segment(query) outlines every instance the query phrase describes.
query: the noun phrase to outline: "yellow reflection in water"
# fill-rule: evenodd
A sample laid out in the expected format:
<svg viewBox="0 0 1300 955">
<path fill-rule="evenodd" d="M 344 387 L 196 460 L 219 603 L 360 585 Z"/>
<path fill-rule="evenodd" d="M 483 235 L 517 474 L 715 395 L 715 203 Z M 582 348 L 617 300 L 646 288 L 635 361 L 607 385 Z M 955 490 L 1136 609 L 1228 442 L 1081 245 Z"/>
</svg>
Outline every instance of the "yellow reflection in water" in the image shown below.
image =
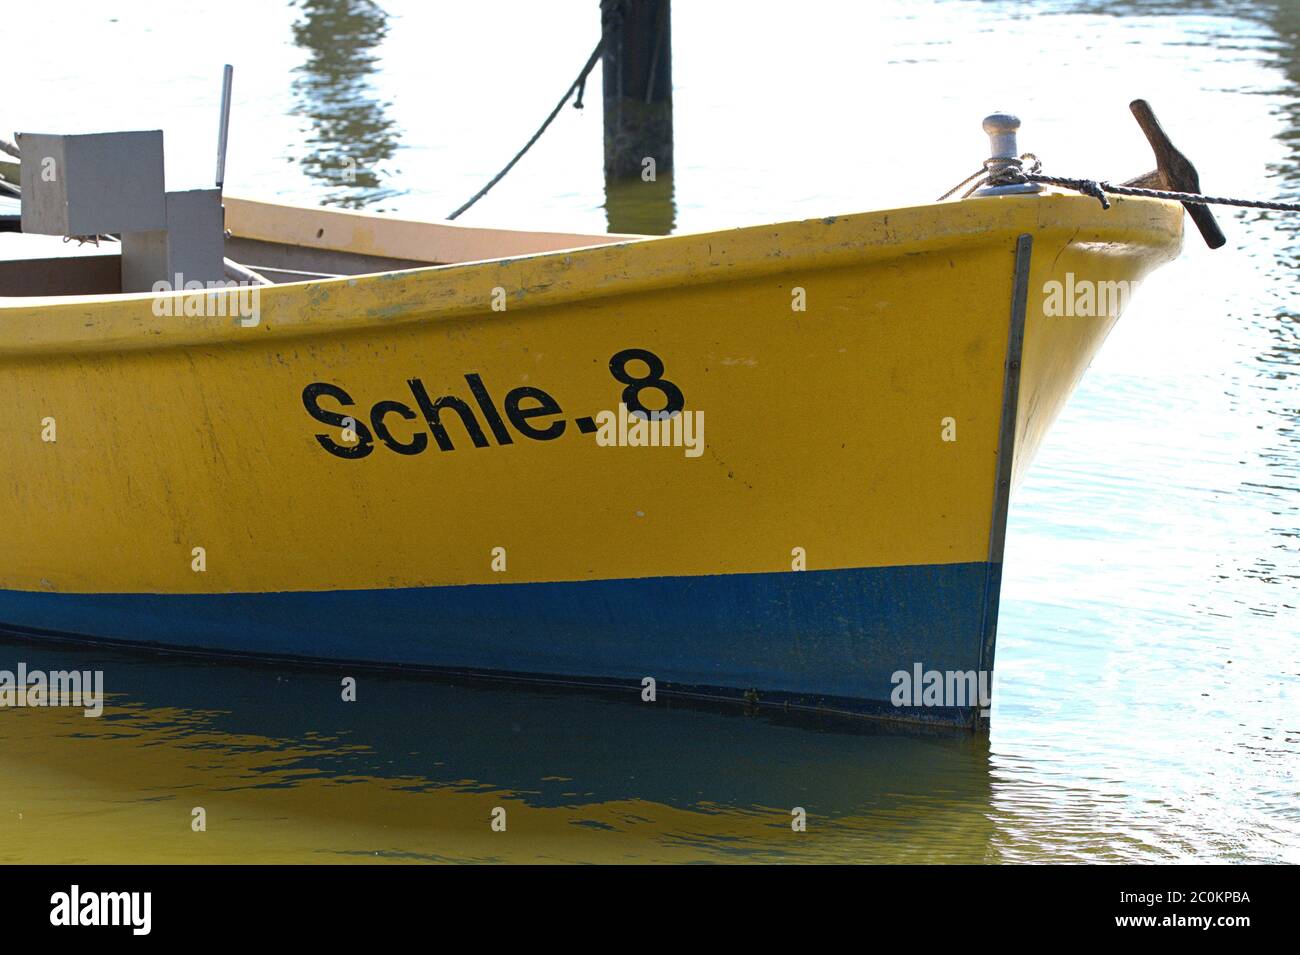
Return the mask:
<svg viewBox="0 0 1300 955">
<path fill-rule="evenodd" d="M 987 747 L 971 737 L 914 737 L 780 725 L 763 718 L 585 697 L 447 685 L 431 681 L 362 679 L 359 703 L 338 703 L 337 679 L 321 674 L 156 663 L 125 658 L 100 661 L 108 682 L 131 687 L 110 697 L 103 718 L 87 719 L 76 709 L 0 709 L 0 862 L 275 862 L 424 861 L 661 862 L 751 860 L 840 861 L 986 861 L 990 852 Z M 190 704 L 251 682 L 266 694 L 237 696 L 221 709 Z M 791 831 L 793 808 L 807 810 L 807 832 Z M 506 809 L 506 832 L 493 832 L 490 823 L 497 806 Z M 206 832 L 191 831 L 192 808 L 206 810 Z M 74 665 L 61 656 L 47 667 Z"/>
</svg>

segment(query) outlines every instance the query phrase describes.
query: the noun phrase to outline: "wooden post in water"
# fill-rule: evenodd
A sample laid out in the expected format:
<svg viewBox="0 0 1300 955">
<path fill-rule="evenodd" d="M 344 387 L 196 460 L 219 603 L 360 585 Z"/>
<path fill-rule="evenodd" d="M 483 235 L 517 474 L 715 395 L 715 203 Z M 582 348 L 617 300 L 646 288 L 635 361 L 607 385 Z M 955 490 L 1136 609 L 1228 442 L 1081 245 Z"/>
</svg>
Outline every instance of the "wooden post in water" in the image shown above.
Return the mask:
<svg viewBox="0 0 1300 955">
<path fill-rule="evenodd" d="M 647 158 L 654 160 L 655 174 L 671 172 L 673 161 L 670 0 L 602 0 L 604 141 L 604 161 L 606 178 L 641 177 Z"/>
<path fill-rule="evenodd" d="M 606 188 L 606 210 L 610 232 L 666 235 L 674 229 L 675 211 L 673 196 L 673 140 L 670 0 L 601 0 L 603 51 L 604 165 Z"/>
</svg>

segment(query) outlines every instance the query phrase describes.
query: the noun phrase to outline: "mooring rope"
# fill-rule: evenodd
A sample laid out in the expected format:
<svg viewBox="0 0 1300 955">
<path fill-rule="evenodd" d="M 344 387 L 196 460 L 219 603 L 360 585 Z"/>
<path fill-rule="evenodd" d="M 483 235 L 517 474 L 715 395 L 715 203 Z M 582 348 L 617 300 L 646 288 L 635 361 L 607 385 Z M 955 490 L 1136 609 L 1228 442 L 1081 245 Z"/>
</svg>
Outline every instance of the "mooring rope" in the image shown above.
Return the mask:
<svg viewBox="0 0 1300 955">
<path fill-rule="evenodd" d="M 986 160 L 982 168 L 939 197 L 938 202 L 947 199 L 973 180 L 979 179 L 962 196 L 967 197 L 983 186 L 1015 185 L 1033 183 L 1051 185 L 1072 190 L 1096 198 L 1105 210 L 1111 208 L 1107 194 L 1164 199 L 1199 205 L 1221 205 L 1286 212 L 1300 212 L 1300 203 L 1234 198 L 1125 185 L 1115 185 L 1106 181 L 1045 175 L 1041 173 L 1041 163 L 1034 154 L 1027 153 L 1017 158 L 994 158 Z M 1023 168 L 1028 161 L 1029 169 Z"/>
<path fill-rule="evenodd" d="M 970 197 L 977 189 L 989 184 L 1001 184 L 992 182 L 993 178 L 1000 175 L 1008 168 L 1021 168 L 1027 160 L 1031 163 L 1030 171 L 1036 173 L 1041 169 L 1041 163 L 1033 153 L 1024 153 L 1019 158 L 997 157 L 986 159 L 981 168 L 970 175 L 939 197 L 936 201 L 944 201 L 953 195 L 964 186 L 978 179 L 963 195 L 962 198 Z"/>
<path fill-rule="evenodd" d="M 604 41 L 602 37 L 591 54 L 579 75 L 566 91 L 563 96 L 539 128 L 517 154 L 478 192 L 448 216 L 448 220 L 453 220 L 472 206 L 502 179 L 538 140 L 556 117 L 569 99 L 576 91 L 577 95 L 574 105 L 577 109 L 583 108 L 582 100 L 587 76 L 595 66 L 601 56 Z"/>
<path fill-rule="evenodd" d="M 1048 184 L 1070 189 L 1097 197 L 1105 209 L 1110 207 L 1105 194 L 1123 195 L 1164 199 L 1199 205 L 1219 205 L 1287 212 L 1300 212 L 1300 203 L 1294 203 L 1225 197 L 1124 185 L 1114 185 L 1108 182 L 1049 176 L 1038 174 L 1019 173 L 1019 178 L 1013 173 L 1007 181 L 1013 183 L 1021 181 Z"/>
</svg>

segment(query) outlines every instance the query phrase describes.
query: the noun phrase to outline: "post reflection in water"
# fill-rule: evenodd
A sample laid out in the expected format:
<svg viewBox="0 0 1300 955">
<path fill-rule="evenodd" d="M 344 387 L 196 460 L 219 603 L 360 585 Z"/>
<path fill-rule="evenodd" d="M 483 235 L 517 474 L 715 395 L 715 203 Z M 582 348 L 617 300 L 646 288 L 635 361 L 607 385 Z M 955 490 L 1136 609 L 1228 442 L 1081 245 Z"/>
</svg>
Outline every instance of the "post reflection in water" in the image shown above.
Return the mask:
<svg viewBox="0 0 1300 955">
<path fill-rule="evenodd" d="M 388 104 L 375 96 L 371 81 L 378 60 L 372 51 L 384 38 L 388 29 L 388 15 L 371 0 L 292 0 L 302 15 L 292 26 L 294 42 L 309 53 L 307 61 L 298 68 L 292 86 L 295 98 L 294 113 L 311 121 L 311 129 L 302 143 L 308 151 L 296 158 L 307 173 L 329 189 L 321 197 L 321 203 L 351 208 L 375 207 L 382 212 L 382 201 L 401 192 L 383 183 L 401 171 L 383 166 L 395 155 L 401 130 L 386 114 Z"/>
<path fill-rule="evenodd" d="M 668 235 L 676 228 L 676 211 L 672 171 L 658 173 L 653 181 L 646 181 L 639 177 L 623 178 L 605 177 L 605 207 L 609 234 Z"/>
<path fill-rule="evenodd" d="M 213 861 L 672 860 L 787 859 L 806 860 L 986 861 L 992 833 L 987 741 L 968 736 L 909 736 L 868 727 L 852 730 L 776 722 L 767 718 L 570 693 L 554 694 L 357 673 L 356 702 L 342 701 L 342 670 L 283 670 L 154 658 L 93 649 L 0 642 L 0 669 L 102 669 L 108 698 L 103 717 L 86 719 L 80 709 L 15 709 L 0 724 L 0 791 L 5 806 L 28 810 L 29 825 L 10 824 L 0 852 L 3 861 L 186 861 L 200 854 Z M 60 793 L 55 813 L 79 820 L 62 842 L 58 826 L 30 824 L 49 813 L 49 792 Z M 506 809 L 506 832 L 493 832 L 489 822 L 497 806 Z M 208 830 L 191 831 L 193 808 L 204 807 Z M 791 829 L 796 807 L 807 813 L 807 831 Z"/>
</svg>

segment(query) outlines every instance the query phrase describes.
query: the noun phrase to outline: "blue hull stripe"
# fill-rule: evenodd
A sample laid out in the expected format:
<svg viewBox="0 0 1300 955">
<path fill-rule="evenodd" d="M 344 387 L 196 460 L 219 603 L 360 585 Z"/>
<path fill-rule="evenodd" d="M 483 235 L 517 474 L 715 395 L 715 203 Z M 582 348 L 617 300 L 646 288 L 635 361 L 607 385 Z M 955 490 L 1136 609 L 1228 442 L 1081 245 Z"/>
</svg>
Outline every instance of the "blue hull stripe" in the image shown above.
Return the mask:
<svg viewBox="0 0 1300 955">
<path fill-rule="evenodd" d="M 859 701 L 863 710 L 878 710 L 892 692 L 891 674 L 920 664 L 926 669 L 967 671 L 978 668 L 990 565 L 975 563 L 776 573 L 337 591 L 203 595 L 73 594 L 0 590 L 0 628 L 191 650 L 468 671 L 634 682 L 653 676 L 658 683 L 768 693 L 805 700 Z"/>
</svg>

